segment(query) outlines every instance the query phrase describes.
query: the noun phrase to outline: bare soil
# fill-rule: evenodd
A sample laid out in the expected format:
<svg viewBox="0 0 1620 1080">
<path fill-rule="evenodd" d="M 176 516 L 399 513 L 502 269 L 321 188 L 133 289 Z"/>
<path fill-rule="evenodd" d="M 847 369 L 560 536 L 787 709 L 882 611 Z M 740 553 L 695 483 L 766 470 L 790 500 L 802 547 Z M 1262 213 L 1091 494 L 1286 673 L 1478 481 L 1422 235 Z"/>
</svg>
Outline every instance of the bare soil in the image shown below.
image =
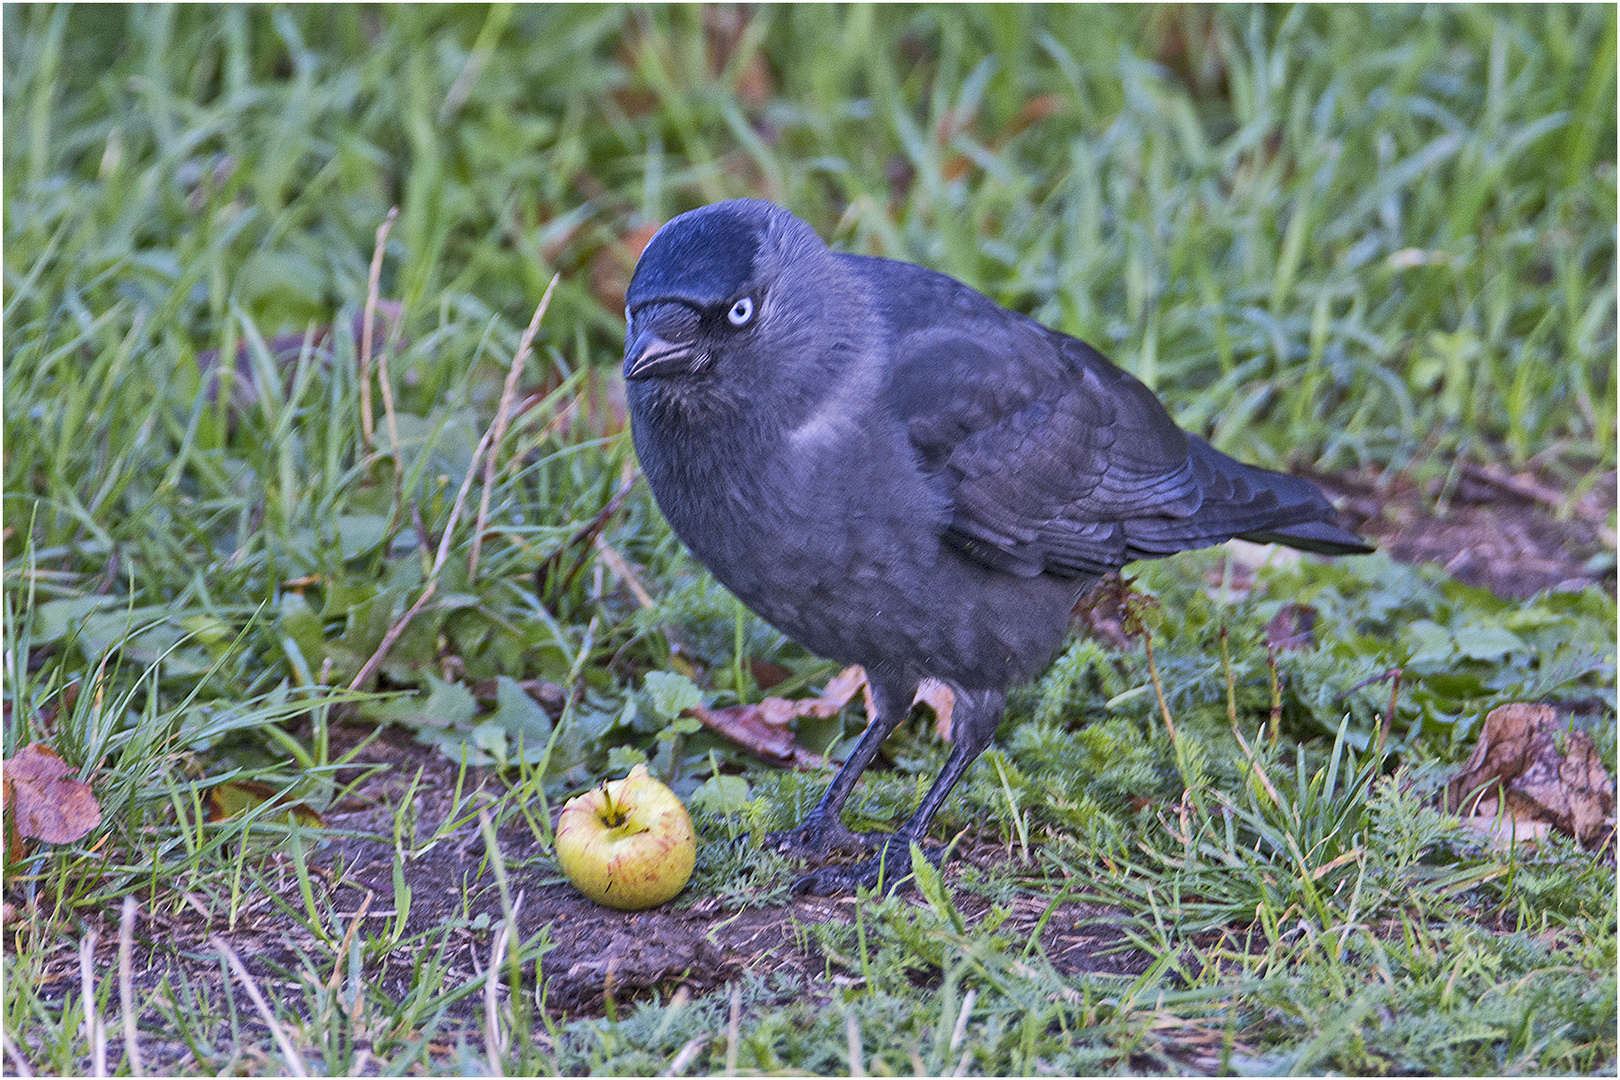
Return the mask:
<svg viewBox="0 0 1620 1080">
<path fill-rule="evenodd" d="M 1546 589 L 1579 590 L 1596 583 L 1615 591 L 1615 534 L 1609 526 L 1616 504 L 1616 477 L 1612 471 L 1599 479 L 1588 494 L 1571 504 L 1558 490 L 1536 476 L 1507 474 L 1496 469 L 1469 465 L 1461 467 L 1450 489 L 1439 479 L 1421 487 L 1402 476 L 1381 480 L 1372 470 L 1312 477 L 1335 500 L 1347 524 L 1375 541 L 1397 561 L 1436 564 L 1464 583 L 1488 589 L 1502 597 L 1526 598 Z"/>
<path fill-rule="evenodd" d="M 828 959 L 809 946 L 793 925 L 853 919 L 854 897 L 801 897 L 784 906 L 735 909 L 724 897 L 711 897 L 683 907 L 680 900 L 649 911 L 621 912 L 590 902 L 560 878 L 529 830 L 521 825 L 498 832 L 522 940 L 547 929 L 549 948 L 540 961 L 548 1008 L 561 1015 L 600 1015 L 608 993 L 619 1003 L 653 990 L 708 990 L 747 972 L 763 976 L 779 971 L 818 980 L 828 971 Z M 329 829 L 351 833 L 325 842 L 308 860 L 318 903 L 346 924 L 366 904 L 367 931 L 379 933 L 394 920 L 393 844 L 353 833 L 388 833 L 392 804 L 420 768 L 417 808 L 424 835 L 449 812 L 457 769 L 440 752 L 389 729 L 362 751 L 356 773 L 371 765 L 386 765 L 324 815 Z M 220 970 L 208 937 L 218 933 L 258 975 L 271 980 L 301 967 L 300 953 L 319 954 L 312 936 L 286 917 L 282 907 L 304 910 L 292 861 L 278 854 L 265 862 L 271 891 L 253 896 L 240 907 L 234 928 L 203 901 L 148 915 L 136 944 L 138 983 L 151 986 L 174 964 L 216 981 Z M 404 866 L 411 897 L 406 939 L 487 915 L 479 930 L 457 929 L 447 986 L 482 976 L 503 911 L 498 886 L 484 859 L 482 835 L 475 820 Z M 1053 914 L 1041 932 L 1051 962 L 1062 972 L 1140 973 L 1149 963 L 1144 953 L 1114 952 L 1124 935 L 1089 923 L 1107 912 L 1072 902 Z M 944 870 L 948 887 L 966 864 L 986 865 L 1006 857 L 1000 845 L 973 843 Z M 1046 907 L 1032 899 L 1017 903 L 1002 932 L 1027 940 Z M 410 990 L 414 953 L 401 949 L 390 959 L 383 988 L 401 996 Z M 955 898 L 969 924 L 984 916 L 991 905 L 975 895 Z M 356 725 L 334 731 L 334 745 L 353 744 L 371 732 Z M 116 920 L 102 927 L 102 949 L 115 949 Z M 482 1006 L 475 995 L 459 1011 L 470 1015 Z M 469 787 L 481 780 L 469 770 Z"/>
</svg>

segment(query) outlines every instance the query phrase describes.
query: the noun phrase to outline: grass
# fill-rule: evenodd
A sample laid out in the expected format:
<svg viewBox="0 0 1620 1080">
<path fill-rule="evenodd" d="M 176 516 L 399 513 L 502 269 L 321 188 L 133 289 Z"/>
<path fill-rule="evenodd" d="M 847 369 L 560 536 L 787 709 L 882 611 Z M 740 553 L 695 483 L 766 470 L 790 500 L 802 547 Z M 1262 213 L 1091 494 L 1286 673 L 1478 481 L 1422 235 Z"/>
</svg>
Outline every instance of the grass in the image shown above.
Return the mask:
<svg viewBox="0 0 1620 1080">
<path fill-rule="evenodd" d="M 761 194 L 787 204 L 841 248 L 922 261 L 1092 343 L 1155 387 L 1184 425 L 1257 463 L 1455 484 L 1463 461 L 1534 474 L 1563 494 L 1565 516 L 1615 468 L 1615 19 L 1610 8 L 1199 8 L 78 8 L 10 5 L 4 16 L 4 753 L 46 740 L 92 785 L 104 823 L 78 843 L 7 851 L 4 1028 L 13 1071 L 151 1071 L 472 1072 L 716 1071 L 1087 1073 L 1107 1071 L 1592 1072 L 1615 1062 L 1613 861 L 1552 841 L 1533 853 L 1493 851 L 1432 808 L 1436 776 L 1466 755 L 1488 708 L 1539 699 L 1573 708 L 1614 772 L 1614 600 L 1601 588 L 1511 602 L 1384 557 L 1261 569 L 1252 591 L 1207 588 L 1232 568 L 1218 552 L 1138 568 L 1171 738 L 1141 651 L 1080 639 L 1012 703 L 1002 736 L 944 810 L 936 836 L 1003 852 L 919 885 L 919 900 L 862 898 L 853 921 L 802 922 L 797 940 L 825 962 L 813 977 L 779 970 L 699 993 L 630 995 L 601 1014 L 541 1007 L 534 979 L 557 939 L 522 927 L 513 906 L 549 879 L 549 808 L 599 777 L 647 757 L 687 795 L 719 771 L 749 785 L 697 814 L 704 844 L 687 906 L 718 897 L 732 914 L 780 905 L 791 870 L 734 838 L 789 823 L 819 792 L 820 778 L 762 769 L 715 735 L 686 732 L 642 678 L 674 671 L 714 705 L 758 699 L 763 661 L 810 688 L 833 673 L 741 609 L 682 552 L 640 486 L 614 504 L 635 462 L 607 379 L 622 348 L 621 294 L 646 226 L 718 197 Z M 851 820 L 892 821 L 944 759 L 921 720 L 901 732 L 851 801 Z M 354 733 L 388 723 L 467 761 L 446 782 L 359 770 Z M 1115 959 L 1077 972 L 1027 931 L 1079 901 L 1103 912 Z M 206 910 L 248 977 L 207 938 L 153 954 L 154 922 L 120 942 L 124 898 L 153 920 Z M 1263 630 L 1287 598 L 1318 609 L 1317 649 L 1280 656 L 1274 697 Z M 364 838 L 391 850 L 388 882 L 363 916 L 333 857 Z M 553 275 L 557 285 L 515 382 L 523 407 L 485 453 L 514 357 Z M 396 205 L 380 265 L 381 320 L 369 353 L 360 333 L 379 228 Z M 470 880 L 428 890 L 417 873 L 471 842 Z M 356 838 L 331 823 L 380 783 L 393 793 Z M 854 714 L 798 728 L 806 746 L 835 746 L 859 725 Z M 244 811 L 209 815 L 219 792 L 247 793 Z"/>
</svg>

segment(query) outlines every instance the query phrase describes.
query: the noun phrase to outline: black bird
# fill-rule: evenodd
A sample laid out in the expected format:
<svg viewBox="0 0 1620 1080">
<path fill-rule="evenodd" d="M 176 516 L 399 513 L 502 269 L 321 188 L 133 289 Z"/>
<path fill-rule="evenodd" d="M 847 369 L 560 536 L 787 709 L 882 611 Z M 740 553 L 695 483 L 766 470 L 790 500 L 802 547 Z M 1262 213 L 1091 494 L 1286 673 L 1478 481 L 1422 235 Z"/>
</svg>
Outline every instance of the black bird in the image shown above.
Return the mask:
<svg viewBox="0 0 1620 1080">
<path fill-rule="evenodd" d="M 713 575 L 755 612 L 813 653 L 865 667 L 879 712 L 820 802 L 797 828 L 769 838 L 781 851 L 824 857 L 832 848 L 876 853 L 857 865 L 827 865 L 799 882 L 799 889 L 827 893 L 899 879 L 951 787 L 993 738 L 1009 686 L 1038 674 L 1064 639 L 1074 605 L 1103 575 L 1128 563 L 1243 537 L 1333 555 L 1369 552 L 1371 546 L 1333 523 L 1334 508 L 1309 481 L 1239 463 L 1177 426 L 1151 391 L 1086 344 L 999 306 L 955 279 L 903 261 L 833 253 L 805 222 L 767 201 L 734 199 L 684 213 L 663 226 L 644 249 L 628 289 L 625 367 L 634 444 L 650 487 L 674 531 Z M 840 821 L 841 807 L 887 735 L 904 719 L 923 676 L 939 678 L 955 691 L 951 756 L 914 814 L 892 835 L 857 836 Z"/>
</svg>

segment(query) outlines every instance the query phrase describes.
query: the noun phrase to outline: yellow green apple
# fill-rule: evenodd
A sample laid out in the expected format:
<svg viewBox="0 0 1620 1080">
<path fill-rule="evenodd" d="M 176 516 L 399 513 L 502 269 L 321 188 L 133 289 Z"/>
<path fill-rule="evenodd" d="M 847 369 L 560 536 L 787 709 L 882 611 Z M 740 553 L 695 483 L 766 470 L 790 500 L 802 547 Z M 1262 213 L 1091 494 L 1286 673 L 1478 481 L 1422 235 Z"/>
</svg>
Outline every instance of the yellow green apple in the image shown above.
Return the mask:
<svg viewBox="0 0 1620 1080">
<path fill-rule="evenodd" d="M 639 910 L 663 903 L 678 894 L 689 879 L 694 866 L 696 841 L 689 815 L 678 797 L 664 784 L 649 774 L 644 764 L 637 764 L 624 779 L 606 782 L 569 800 L 560 814 L 554 843 L 559 863 L 572 884 L 592 901 L 623 910 Z"/>
</svg>

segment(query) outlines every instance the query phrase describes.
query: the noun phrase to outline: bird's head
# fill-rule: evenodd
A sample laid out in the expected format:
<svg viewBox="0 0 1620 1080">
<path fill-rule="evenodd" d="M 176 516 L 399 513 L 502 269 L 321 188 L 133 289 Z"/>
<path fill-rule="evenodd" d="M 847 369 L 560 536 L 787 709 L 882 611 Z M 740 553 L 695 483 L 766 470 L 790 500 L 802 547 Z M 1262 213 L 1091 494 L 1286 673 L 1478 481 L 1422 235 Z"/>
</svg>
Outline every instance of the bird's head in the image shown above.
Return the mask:
<svg viewBox="0 0 1620 1080">
<path fill-rule="evenodd" d="M 658 230 L 640 257 L 627 293 L 625 372 L 633 408 L 675 407 L 685 418 L 731 414 L 751 402 L 773 401 L 791 415 L 796 401 L 824 392 L 840 339 L 839 318 L 827 319 L 848 287 L 827 246 L 805 222 L 768 201 L 739 199 L 716 203 L 677 216 Z"/>
</svg>

